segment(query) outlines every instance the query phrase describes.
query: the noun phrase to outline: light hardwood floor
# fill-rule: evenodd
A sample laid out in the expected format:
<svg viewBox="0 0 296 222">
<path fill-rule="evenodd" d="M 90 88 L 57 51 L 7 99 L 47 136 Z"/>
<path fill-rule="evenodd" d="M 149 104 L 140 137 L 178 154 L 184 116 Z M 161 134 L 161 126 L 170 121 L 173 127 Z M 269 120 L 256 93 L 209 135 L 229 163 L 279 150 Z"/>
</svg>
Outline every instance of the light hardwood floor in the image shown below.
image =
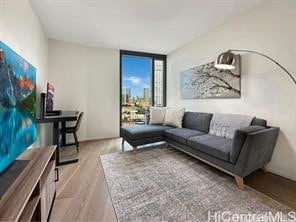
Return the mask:
<svg viewBox="0 0 296 222">
<path fill-rule="evenodd" d="M 50 221 L 116 221 L 116 217 L 105 180 L 101 164 L 99 160 L 99 155 L 114 152 L 121 151 L 121 138 L 108 139 L 84 142 L 80 143 L 79 161 L 78 163 L 60 167 L 60 180 L 57 184 L 57 193 L 56 200 L 51 213 Z M 288 180 L 270 173 L 266 173 L 259 171 L 246 178 L 246 183 L 250 186 L 295 209 L 296 209 L 296 182 Z M 125 149 L 129 150 L 133 149 L 125 142 Z"/>
</svg>

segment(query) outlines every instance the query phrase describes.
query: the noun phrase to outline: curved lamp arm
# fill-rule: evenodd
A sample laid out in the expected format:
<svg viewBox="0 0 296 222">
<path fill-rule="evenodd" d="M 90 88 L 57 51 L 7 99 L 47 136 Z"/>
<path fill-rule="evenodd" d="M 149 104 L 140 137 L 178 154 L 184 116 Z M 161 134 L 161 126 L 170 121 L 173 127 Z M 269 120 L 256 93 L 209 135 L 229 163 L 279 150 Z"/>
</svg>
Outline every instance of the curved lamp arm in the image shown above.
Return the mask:
<svg viewBox="0 0 296 222">
<path fill-rule="evenodd" d="M 231 52 L 247 52 L 257 54 L 262 56 L 270 60 L 280 67 L 281 69 L 285 71 L 287 75 L 291 78 L 295 85 L 296 85 L 296 81 L 294 77 L 293 77 L 291 73 L 289 73 L 287 69 L 283 67 L 283 66 L 273 59 L 266 55 L 255 51 L 249 50 L 240 50 L 234 49 L 236 50 L 228 50 Z"/>
</svg>

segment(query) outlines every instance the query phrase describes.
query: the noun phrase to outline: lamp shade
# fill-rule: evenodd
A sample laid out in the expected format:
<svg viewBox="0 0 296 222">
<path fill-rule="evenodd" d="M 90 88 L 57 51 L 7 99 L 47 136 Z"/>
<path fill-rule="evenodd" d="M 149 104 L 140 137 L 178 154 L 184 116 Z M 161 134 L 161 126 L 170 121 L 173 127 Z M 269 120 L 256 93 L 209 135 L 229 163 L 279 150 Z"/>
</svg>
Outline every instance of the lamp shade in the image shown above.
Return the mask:
<svg viewBox="0 0 296 222">
<path fill-rule="evenodd" d="M 230 51 L 226 51 L 219 55 L 215 62 L 215 67 L 218 69 L 230 70 L 235 69 L 235 58 L 236 60 L 235 54 Z"/>
</svg>

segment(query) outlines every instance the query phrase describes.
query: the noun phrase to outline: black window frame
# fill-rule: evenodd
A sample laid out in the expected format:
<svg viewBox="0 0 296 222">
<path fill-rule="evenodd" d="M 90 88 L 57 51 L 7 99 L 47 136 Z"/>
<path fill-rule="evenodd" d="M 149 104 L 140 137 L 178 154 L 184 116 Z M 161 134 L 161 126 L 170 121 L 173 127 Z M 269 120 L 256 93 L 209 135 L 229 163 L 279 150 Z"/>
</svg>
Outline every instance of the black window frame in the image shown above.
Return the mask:
<svg viewBox="0 0 296 222">
<path fill-rule="evenodd" d="M 120 85 L 120 89 L 119 93 L 120 97 L 119 109 L 120 113 L 119 112 L 120 117 L 119 122 L 120 120 L 120 128 L 122 124 L 121 118 L 122 118 L 122 68 L 122 56 L 126 55 L 129 56 L 134 56 L 151 58 L 152 60 L 152 75 L 151 92 L 152 106 L 154 106 L 154 83 L 155 85 L 154 78 L 154 61 L 157 60 L 161 60 L 164 62 L 163 65 L 163 106 L 166 106 L 167 98 L 167 55 L 163 54 L 159 54 L 143 52 L 135 51 L 124 50 L 120 50 L 119 61 L 120 59 L 120 64 L 119 68 L 120 78 L 119 77 Z"/>
</svg>

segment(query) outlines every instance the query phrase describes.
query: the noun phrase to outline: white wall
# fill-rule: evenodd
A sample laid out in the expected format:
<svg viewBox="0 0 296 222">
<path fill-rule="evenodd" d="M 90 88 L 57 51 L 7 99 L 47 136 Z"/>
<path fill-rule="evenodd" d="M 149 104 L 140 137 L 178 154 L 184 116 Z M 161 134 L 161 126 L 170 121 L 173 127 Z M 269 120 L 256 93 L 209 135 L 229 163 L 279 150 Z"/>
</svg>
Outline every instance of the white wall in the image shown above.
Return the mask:
<svg viewBox="0 0 296 222">
<path fill-rule="evenodd" d="M 85 112 L 79 133 L 79 139 L 84 140 L 91 139 L 117 137 L 119 136 L 119 50 L 90 47 L 53 40 L 49 40 L 49 81 L 53 83 L 55 87 L 55 94 L 54 103 L 55 109 L 70 110 L 77 110 Z"/>
<path fill-rule="evenodd" d="M 46 88 L 47 74 L 48 68 L 47 64 L 48 46 L 47 38 L 28 0 L 0 0 L 0 39 L 29 62 L 36 68 L 37 88 L 37 92 L 44 91 Z M 51 131 L 47 130 L 48 126 L 42 125 L 39 129 L 39 138 L 35 145 L 38 146 L 49 144 L 51 141 Z"/>
<path fill-rule="evenodd" d="M 296 28 L 295 24 L 296 18 L 296 1 L 272 1 L 264 4 L 252 11 L 220 27 L 201 37 L 196 39 L 168 55 L 168 106 L 185 106 L 187 110 L 211 112 L 227 112 L 253 115 L 267 119 L 270 125 L 280 126 L 281 130 L 278 142 L 271 163 L 267 166 L 269 170 L 292 179 L 296 180 L 296 98 L 295 100 L 296 87 L 285 74 L 285 73 L 270 61 L 262 57 L 251 54 L 242 54 L 242 95 L 241 99 L 215 99 L 193 100 L 182 100 L 180 97 L 180 91 L 179 72 L 186 69 L 212 61 L 222 52 L 228 49 L 245 49 L 256 50 L 267 54 L 277 60 L 292 73 L 296 76 Z"/>
</svg>

